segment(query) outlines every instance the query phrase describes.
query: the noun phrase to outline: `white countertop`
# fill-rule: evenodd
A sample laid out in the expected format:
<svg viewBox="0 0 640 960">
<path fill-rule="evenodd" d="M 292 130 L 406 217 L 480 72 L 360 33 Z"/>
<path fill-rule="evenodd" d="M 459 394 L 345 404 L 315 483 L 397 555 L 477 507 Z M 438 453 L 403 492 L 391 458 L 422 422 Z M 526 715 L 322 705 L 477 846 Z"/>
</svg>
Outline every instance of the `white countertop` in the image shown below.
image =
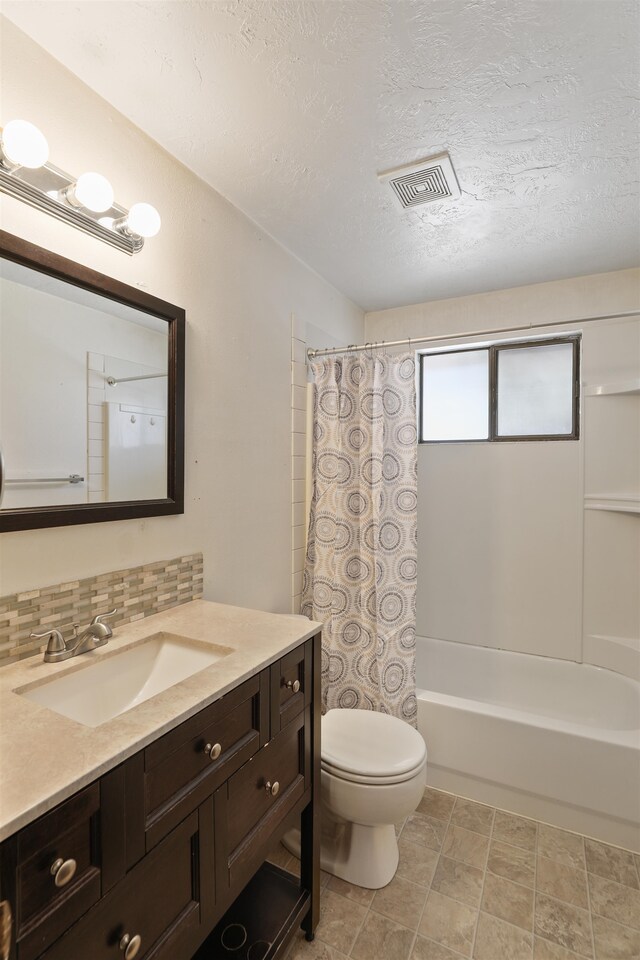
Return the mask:
<svg viewBox="0 0 640 960">
<path fill-rule="evenodd" d="M 114 636 L 101 648 L 57 664 L 43 662 L 41 654 L 0 669 L 0 842 L 91 782 L 280 657 L 320 630 L 320 623 L 198 600 L 114 629 Z M 234 651 L 216 663 L 97 727 L 87 727 L 26 699 L 14 690 L 87 667 L 98 658 L 109 657 L 139 640 L 164 630 L 198 641 L 230 647 Z"/>
</svg>

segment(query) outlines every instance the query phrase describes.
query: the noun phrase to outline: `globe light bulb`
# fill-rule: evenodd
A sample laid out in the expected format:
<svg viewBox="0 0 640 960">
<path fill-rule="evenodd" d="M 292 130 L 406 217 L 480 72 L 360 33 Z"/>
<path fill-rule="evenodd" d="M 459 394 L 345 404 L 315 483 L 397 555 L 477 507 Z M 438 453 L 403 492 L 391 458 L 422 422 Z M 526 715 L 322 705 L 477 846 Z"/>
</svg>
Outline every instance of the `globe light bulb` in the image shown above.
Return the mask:
<svg viewBox="0 0 640 960">
<path fill-rule="evenodd" d="M 128 231 L 142 237 L 149 238 L 154 236 L 159 232 L 161 225 L 161 219 L 157 210 L 151 205 L 147 203 L 136 203 L 130 209 L 126 219 L 126 225 Z"/>
<path fill-rule="evenodd" d="M 73 187 L 73 193 L 76 203 L 95 213 L 107 211 L 114 203 L 114 191 L 108 180 L 97 172 L 88 172 L 82 174 L 77 180 Z"/>
<path fill-rule="evenodd" d="M 49 147 L 46 139 L 40 130 L 30 122 L 22 120 L 12 120 L 2 129 L 1 144 L 2 153 L 12 167 L 24 167 L 36 169 L 42 166 L 47 162 L 49 154 Z"/>
</svg>

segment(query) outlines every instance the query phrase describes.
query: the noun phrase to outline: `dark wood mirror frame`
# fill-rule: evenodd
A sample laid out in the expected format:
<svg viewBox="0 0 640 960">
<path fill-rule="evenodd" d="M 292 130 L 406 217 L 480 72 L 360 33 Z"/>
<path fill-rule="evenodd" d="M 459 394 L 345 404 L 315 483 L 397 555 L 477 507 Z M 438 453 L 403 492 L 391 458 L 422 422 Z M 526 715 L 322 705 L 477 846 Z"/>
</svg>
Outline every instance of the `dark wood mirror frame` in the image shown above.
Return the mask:
<svg viewBox="0 0 640 960">
<path fill-rule="evenodd" d="M 184 514 L 184 416 L 185 376 L 185 312 L 180 308 L 0 230 L 0 256 L 98 294 L 109 299 L 121 302 L 166 321 L 168 325 L 168 399 L 167 497 L 162 499 L 23 508 L 0 510 L 0 532 L 149 517 Z"/>
</svg>

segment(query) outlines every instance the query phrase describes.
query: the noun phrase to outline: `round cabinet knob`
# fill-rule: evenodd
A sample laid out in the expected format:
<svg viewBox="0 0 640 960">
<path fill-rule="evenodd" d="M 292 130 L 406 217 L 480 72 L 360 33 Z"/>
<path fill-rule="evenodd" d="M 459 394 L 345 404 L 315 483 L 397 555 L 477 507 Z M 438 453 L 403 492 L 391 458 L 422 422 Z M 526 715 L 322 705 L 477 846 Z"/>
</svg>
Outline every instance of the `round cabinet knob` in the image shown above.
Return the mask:
<svg viewBox="0 0 640 960">
<path fill-rule="evenodd" d="M 296 679 L 295 681 L 290 681 L 292 680 L 287 681 L 285 685 L 287 689 L 289 689 L 295 694 L 300 691 L 301 687 L 300 681 Z"/>
<path fill-rule="evenodd" d="M 119 945 L 121 951 L 124 955 L 125 960 L 133 960 L 137 955 L 140 949 L 142 941 L 140 935 L 134 935 L 132 938 L 129 934 L 125 934 L 122 938 Z"/>
<path fill-rule="evenodd" d="M 50 870 L 52 876 L 53 876 L 56 887 L 63 887 L 71 881 L 76 871 L 77 865 L 74 859 L 63 860 L 62 858 L 58 858 L 53 863 Z"/>
<path fill-rule="evenodd" d="M 204 752 L 208 755 L 209 759 L 213 761 L 217 760 L 220 756 L 222 751 L 221 743 L 216 743 L 212 745 L 211 743 L 206 743 L 204 747 Z"/>
<path fill-rule="evenodd" d="M 280 785 L 278 781 L 273 782 L 273 784 L 268 780 L 265 785 L 266 792 L 269 796 L 276 797 L 278 794 L 280 789 Z"/>
</svg>

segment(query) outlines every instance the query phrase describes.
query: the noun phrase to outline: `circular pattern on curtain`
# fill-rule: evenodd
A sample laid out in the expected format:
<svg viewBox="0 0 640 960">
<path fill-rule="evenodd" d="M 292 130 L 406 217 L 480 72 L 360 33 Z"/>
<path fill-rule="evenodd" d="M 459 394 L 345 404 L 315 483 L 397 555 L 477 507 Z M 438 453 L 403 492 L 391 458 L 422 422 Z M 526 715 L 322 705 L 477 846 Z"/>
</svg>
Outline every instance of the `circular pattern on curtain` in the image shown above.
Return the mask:
<svg viewBox="0 0 640 960">
<path fill-rule="evenodd" d="M 313 489 L 301 612 L 323 623 L 322 679 L 324 709 L 339 707 L 371 709 L 395 715 L 415 725 L 417 713 L 415 690 L 415 614 L 417 563 L 417 445 L 415 393 L 415 360 L 413 354 L 394 356 L 349 355 L 323 358 L 310 363 L 314 378 Z"/>
</svg>

